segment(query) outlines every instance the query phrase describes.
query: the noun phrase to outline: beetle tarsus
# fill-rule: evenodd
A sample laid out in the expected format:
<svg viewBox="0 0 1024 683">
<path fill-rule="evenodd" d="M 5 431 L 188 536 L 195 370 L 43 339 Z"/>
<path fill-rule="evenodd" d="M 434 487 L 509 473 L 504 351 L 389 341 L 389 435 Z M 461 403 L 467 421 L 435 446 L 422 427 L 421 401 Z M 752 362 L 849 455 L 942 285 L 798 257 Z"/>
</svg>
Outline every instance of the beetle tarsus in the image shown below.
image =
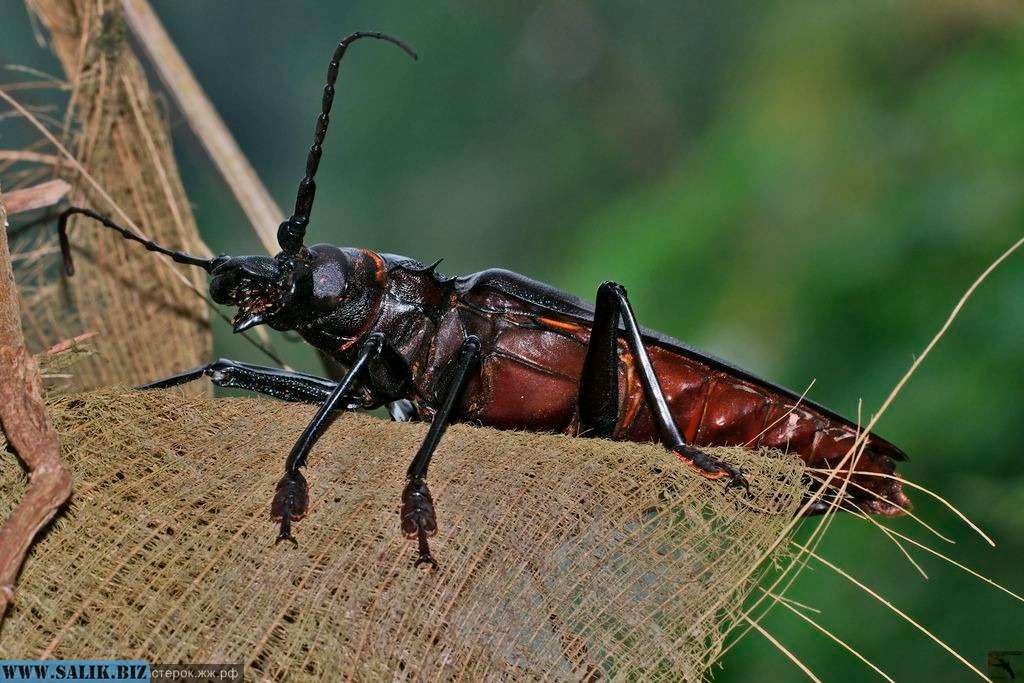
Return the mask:
<svg viewBox="0 0 1024 683">
<path fill-rule="evenodd" d="M 426 481 L 420 477 L 410 478 L 402 494 L 402 503 L 400 515 L 402 531 L 407 538 L 416 538 L 418 542 L 418 557 L 414 566 L 427 563 L 436 568 L 437 564 L 430 552 L 428 538 L 434 536 L 437 532 L 436 516 L 432 497 Z"/>
<path fill-rule="evenodd" d="M 705 478 L 711 480 L 715 480 L 728 478 L 727 489 L 737 487 L 744 488 L 749 495 L 749 484 L 742 471 L 726 462 L 714 458 L 700 450 L 687 445 L 680 445 L 673 449 L 673 453 L 684 462 L 689 465 Z"/>
<path fill-rule="evenodd" d="M 749 482 L 742 473 L 741 471 L 735 469 L 735 473 L 730 473 L 730 480 L 726 487 L 727 490 L 733 488 L 742 488 L 747 496 L 751 495 Z"/>
<path fill-rule="evenodd" d="M 740 469 L 733 466 L 726 462 L 718 460 L 713 460 L 716 465 L 727 473 L 729 480 L 726 486 L 726 490 L 734 488 L 742 488 L 749 497 L 750 494 L 750 486 L 748 481 Z"/>
<path fill-rule="evenodd" d="M 286 514 L 281 521 L 281 528 L 275 542 L 275 546 L 279 544 L 282 541 L 288 541 L 292 543 L 294 547 L 298 548 L 298 543 L 296 538 L 291 533 L 290 517 Z"/>
<path fill-rule="evenodd" d="M 418 556 L 414 563 L 414 567 L 418 567 L 422 564 L 429 564 L 434 570 L 438 570 L 438 564 L 431 554 L 426 532 L 421 528 L 417 530 L 418 548 Z"/>
<path fill-rule="evenodd" d="M 284 541 L 289 541 L 297 547 L 297 541 L 291 533 L 291 521 L 299 521 L 305 516 L 308 506 L 308 484 L 300 472 L 288 472 L 277 484 L 276 492 L 271 505 L 271 519 L 280 522 L 280 530 L 274 545 Z"/>
</svg>

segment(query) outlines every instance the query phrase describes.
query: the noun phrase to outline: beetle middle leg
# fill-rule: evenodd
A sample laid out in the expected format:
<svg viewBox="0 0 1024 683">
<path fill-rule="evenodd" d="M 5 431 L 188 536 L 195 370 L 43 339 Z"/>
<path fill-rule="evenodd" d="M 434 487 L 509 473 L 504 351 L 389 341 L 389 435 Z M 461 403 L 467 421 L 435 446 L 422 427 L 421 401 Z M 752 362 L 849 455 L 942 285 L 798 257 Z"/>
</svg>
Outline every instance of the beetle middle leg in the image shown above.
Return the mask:
<svg viewBox="0 0 1024 683">
<path fill-rule="evenodd" d="M 402 531 L 408 538 L 416 538 L 418 542 L 418 555 L 415 566 L 426 563 L 436 568 L 437 564 L 431 554 L 427 539 L 437 533 L 437 525 L 434 504 L 426 480 L 427 470 L 434 452 L 454 414 L 458 400 L 469 378 L 469 370 L 478 357 L 480 349 L 480 339 L 471 335 L 464 340 L 460 348 L 458 358 L 441 407 L 435 415 L 425 438 L 407 471 L 407 484 L 402 495 L 402 504 L 400 514 Z"/>
<path fill-rule="evenodd" d="M 581 436 L 611 438 L 619 418 L 618 363 L 618 340 L 620 320 L 623 326 L 625 337 L 636 364 L 640 380 L 662 443 L 665 447 L 707 479 L 729 479 L 729 486 L 749 487 L 740 470 L 727 463 L 716 459 L 687 443 L 676 425 L 644 344 L 642 335 L 628 299 L 625 288 L 615 282 L 604 282 L 598 291 L 590 340 L 584 362 L 579 387 L 579 407 Z"/>
</svg>

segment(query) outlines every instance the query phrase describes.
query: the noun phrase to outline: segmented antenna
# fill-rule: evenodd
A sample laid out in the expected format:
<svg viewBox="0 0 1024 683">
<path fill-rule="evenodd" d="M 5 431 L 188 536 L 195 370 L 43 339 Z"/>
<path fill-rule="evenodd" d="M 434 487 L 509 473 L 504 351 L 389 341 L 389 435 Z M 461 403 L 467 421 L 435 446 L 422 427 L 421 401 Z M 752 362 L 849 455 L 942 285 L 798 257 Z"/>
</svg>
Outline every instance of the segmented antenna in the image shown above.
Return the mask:
<svg viewBox="0 0 1024 683">
<path fill-rule="evenodd" d="M 124 238 L 141 243 L 148 250 L 168 256 L 176 262 L 200 267 L 211 273 L 217 259 L 209 259 L 196 257 L 183 252 L 168 249 L 117 224 L 108 218 L 89 209 L 78 207 L 71 207 L 61 212 L 59 217 L 58 230 L 60 247 L 62 255 L 64 271 L 69 276 L 74 275 L 74 267 L 67 232 L 67 223 L 69 218 L 74 215 L 84 215 L 97 221 L 106 227 L 120 233 Z"/>
<path fill-rule="evenodd" d="M 296 254 L 302 247 L 307 225 L 308 225 L 316 188 L 314 177 L 317 171 L 329 122 L 329 116 L 335 93 L 335 85 L 338 75 L 341 60 L 350 44 L 362 38 L 373 38 L 393 43 L 415 59 L 419 58 L 414 50 L 399 39 L 379 32 L 356 32 L 339 41 L 327 70 L 327 81 L 323 91 L 322 110 L 316 121 L 313 142 L 310 148 L 306 165 L 305 177 L 300 181 L 293 215 L 280 224 L 278 232 L 278 241 L 283 251 L 288 254 Z"/>
</svg>

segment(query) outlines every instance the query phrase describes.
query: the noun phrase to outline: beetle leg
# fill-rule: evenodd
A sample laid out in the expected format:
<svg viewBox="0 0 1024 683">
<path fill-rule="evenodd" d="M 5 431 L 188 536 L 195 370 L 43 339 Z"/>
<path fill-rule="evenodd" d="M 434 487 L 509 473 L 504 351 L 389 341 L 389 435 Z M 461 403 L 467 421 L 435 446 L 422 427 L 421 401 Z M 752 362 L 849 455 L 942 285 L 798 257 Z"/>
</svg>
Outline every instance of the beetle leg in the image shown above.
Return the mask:
<svg viewBox="0 0 1024 683">
<path fill-rule="evenodd" d="M 618 341 L 619 310 L 617 301 L 605 293 L 603 284 L 596 299 L 593 325 L 582 370 L 578 393 L 578 405 L 581 436 L 597 438 L 612 438 L 616 426 L 619 420 Z"/>
<path fill-rule="evenodd" d="M 619 418 L 618 405 L 618 364 L 617 341 L 621 321 L 626 339 L 636 363 L 640 381 L 663 445 L 702 476 L 712 480 L 729 478 L 729 486 L 750 487 L 740 470 L 687 444 L 679 430 L 672 415 L 644 344 L 641 332 L 624 287 L 614 282 L 604 282 L 598 290 L 591 336 L 580 379 L 579 400 L 581 435 L 609 438 Z"/>
<path fill-rule="evenodd" d="M 358 356 L 342 380 L 336 385 L 294 445 L 286 461 L 285 474 L 279 482 L 271 507 L 271 519 L 280 522 L 280 532 L 276 541 L 288 540 L 298 545 L 291 533 L 291 523 L 305 516 L 308 506 L 308 486 L 299 469 L 305 465 L 309 452 L 335 411 L 344 407 L 342 403 L 371 360 L 379 356 L 383 348 L 383 336 L 377 332 L 368 336 L 361 346 Z"/>
<path fill-rule="evenodd" d="M 330 396 L 338 383 L 332 380 L 309 374 L 250 364 L 222 358 L 211 363 L 140 386 L 139 389 L 157 389 L 174 387 L 208 375 L 215 386 L 243 389 L 267 395 L 287 401 L 321 404 Z"/>
<path fill-rule="evenodd" d="M 437 564 L 431 554 L 427 538 L 436 534 L 437 526 L 434 504 L 426 479 L 427 470 L 434 452 L 452 418 L 458 400 L 467 382 L 469 370 L 479 355 L 481 341 L 473 335 L 466 338 L 461 345 L 456 367 L 440 409 L 435 415 L 425 438 L 409 467 L 407 474 L 408 482 L 403 492 L 400 515 L 402 532 L 409 538 L 416 538 L 418 542 L 418 555 L 415 566 L 426 563 L 436 568 Z"/>
<path fill-rule="evenodd" d="M 236 388 L 255 392 L 290 402 L 301 402 L 319 405 L 325 401 L 337 385 L 336 381 L 315 375 L 250 364 L 223 358 L 214 362 L 137 387 L 142 390 L 167 388 L 187 383 L 208 375 L 213 384 L 220 387 Z M 406 422 L 414 419 L 416 414 L 415 408 L 409 400 L 401 399 L 387 403 L 387 409 L 392 421 Z M 354 410 L 362 405 L 353 399 L 345 408 Z"/>
</svg>

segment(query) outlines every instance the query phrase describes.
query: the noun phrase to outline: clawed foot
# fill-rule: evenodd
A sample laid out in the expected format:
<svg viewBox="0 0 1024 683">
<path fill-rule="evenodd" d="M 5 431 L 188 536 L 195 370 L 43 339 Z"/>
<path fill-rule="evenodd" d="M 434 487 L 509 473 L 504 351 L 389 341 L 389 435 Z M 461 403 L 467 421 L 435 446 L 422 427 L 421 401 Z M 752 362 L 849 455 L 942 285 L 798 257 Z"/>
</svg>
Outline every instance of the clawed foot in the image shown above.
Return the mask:
<svg viewBox="0 0 1024 683">
<path fill-rule="evenodd" d="M 715 459 L 698 449 L 685 445 L 673 449 L 674 454 L 708 480 L 728 478 L 727 489 L 738 487 L 744 488 L 749 496 L 749 483 L 740 470 L 725 462 Z"/>
<path fill-rule="evenodd" d="M 278 483 L 275 495 L 271 505 L 271 519 L 280 523 L 280 531 L 274 545 L 286 539 L 297 546 L 297 542 L 291 533 L 291 522 L 301 520 L 306 514 L 308 507 L 308 484 L 300 472 L 286 474 Z"/>
<path fill-rule="evenodd" d="M 439 567 L 431 554 L 427 539 L 437 533 L 437 526 L 433 501 L 427 484 L 421 477 L 409 481 L 402 495 L 402 503 L 400 515 L 402 532 L 409 538 L 416 538 L 418 542 L 418 557 L 414 565 L 428 564 L 435 568 Z"/>
</svg>

